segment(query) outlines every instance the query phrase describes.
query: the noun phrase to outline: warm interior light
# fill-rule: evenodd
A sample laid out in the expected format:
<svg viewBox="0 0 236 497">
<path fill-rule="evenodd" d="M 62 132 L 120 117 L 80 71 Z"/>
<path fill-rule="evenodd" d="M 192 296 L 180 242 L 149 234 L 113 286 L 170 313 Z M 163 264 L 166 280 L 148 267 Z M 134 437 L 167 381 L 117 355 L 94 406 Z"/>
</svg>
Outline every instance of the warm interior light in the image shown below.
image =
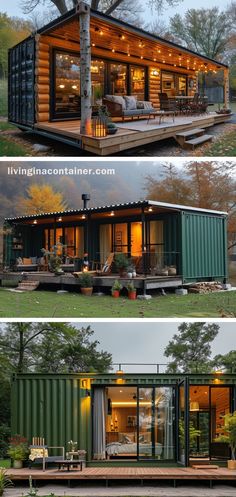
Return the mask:
<svg viewBox="0 0 236 497">
<path fill-rule="evenodd" d="M 132 407 L 137 406 L 137 401 L 113 401 L 112 403 L 112 407 Z M 150 401 L 139 401 L 139 405 L 144 406 L 151 406 L 152 404 L 152 402 Z"/>
<path fill-rule="evenodd" d="M 72 89 L 77 89 L 77 85 L 72 85 Z"/>
<path fill-rule="evenodd" d="M 33 222 L 33 224 L 37 224 L 37 220 L 35 219 Z"/>
<path fill-rule="evenodd" d="M 58 220 L 58 222 L 61 222 L 62 221 L 62 217 L 59 217 Z"/>
<path fill-rule="evenodd" d="M 190 402 L 190 410 L 191 412 L 195 412 L 199 411 L 199 403 L 196 401 L 192 402 Z"/>
<path fill-rule="evenodd" d="M 114 216 L 115 215 L 114 211 L 111 211 L 110 216 Z"/>
<path fill-rule="evenodd" d="M 86 215 L 83 214 L 82 217 L 83 220 L 86 219 Z"/>
</svg>

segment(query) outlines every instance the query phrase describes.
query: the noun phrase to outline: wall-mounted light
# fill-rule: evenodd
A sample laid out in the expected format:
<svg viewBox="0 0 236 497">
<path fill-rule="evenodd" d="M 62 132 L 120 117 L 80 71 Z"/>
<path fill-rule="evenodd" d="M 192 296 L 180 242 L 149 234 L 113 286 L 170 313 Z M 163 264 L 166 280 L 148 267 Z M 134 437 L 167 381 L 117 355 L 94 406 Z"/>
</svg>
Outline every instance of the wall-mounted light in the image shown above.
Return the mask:
<svg viewBox="0 0 236 497">
<path fill-rule="evenodd" d="M 156 77 L 159 75 L 159 71 L 157 70 L 153 70 L 152 73 L 153 76 Z"/>
<path fill-rule="evenodd" d="M 125 38 L 126 37 L 122 34 L 119 34 L 119 39 L 124 40 Z"/>
<path fill-rule="evenodd" d="M 81 218 L 84 220 L 86 219 L 86 215 L 84 213 Z"/>
<path fill-rule="evenodd" d="M 60 222 L 62 221 L 62 217 L 60 216 L 57 221 Z"/>
<path fill-rule="evenodd" d="M 35 219 L 34 221 L 33 221 L 34 226 L 35 225 L 39 222 Z"/>
<path fill-rule="evenodd" d="M 153 208 L 151 207 L 149 207 L 148 210 L 148 212 L 153 212 Z"/>
<path fill-rule="evenodd" d="M 111 211 L 110 214 L 110 216 L 114 216 L 115 215 L 114 211 Z"/>
</svg>

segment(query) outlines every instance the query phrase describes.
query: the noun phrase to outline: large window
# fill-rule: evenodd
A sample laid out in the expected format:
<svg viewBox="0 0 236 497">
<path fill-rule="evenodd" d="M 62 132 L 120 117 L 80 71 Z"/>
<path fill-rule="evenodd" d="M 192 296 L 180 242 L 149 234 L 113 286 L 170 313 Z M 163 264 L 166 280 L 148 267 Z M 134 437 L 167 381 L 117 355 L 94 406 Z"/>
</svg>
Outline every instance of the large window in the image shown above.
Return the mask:
<svg viewBox="0 0 236 497">
<path fill-rule="evenodd" d="M 111 64 L 110 67 L 110 88 L 111 94 L 116 95 L 127 95 L 127 65 L 117 63 L 115 64 Z"/>
<path fill-rule="evenodd" d="M 54 245 L 60 243 L 64 246 L 60 250 L 59 248 L 58 254 L 63 254 L 67 257 L 71 258 L 76 257 L 82 257 L 84 252 L 84 228 L 80 226 L 74 227 L 56 228 L 55 233 L 53 229 L 44 229 L 44 248 L 47 250 L 52 250 Z"/>
<path fill-rule="evenodd" d="M 187 95 L 187 77 L 184 75 L 180 75 L 175 73 L 169 72 L 164 72 L 163 70 L 162 75 L 162 92 L 167 93 L 167 94 L 169 98 L 183 95 L 183 96 Z"/>
</svg>

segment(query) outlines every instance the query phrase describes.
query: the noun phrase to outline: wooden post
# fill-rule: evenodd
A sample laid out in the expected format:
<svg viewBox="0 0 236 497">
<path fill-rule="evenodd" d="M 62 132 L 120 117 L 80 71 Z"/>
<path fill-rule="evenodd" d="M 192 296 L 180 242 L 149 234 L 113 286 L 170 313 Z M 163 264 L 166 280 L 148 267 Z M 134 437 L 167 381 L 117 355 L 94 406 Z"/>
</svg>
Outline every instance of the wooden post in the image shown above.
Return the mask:
<svg viewBox="0 0 236 497">
<path fill-rule="evenodd" d="M 79 14 L 80 34 L 80 78 L 81 100 L 81 115 L 80 134 L 92 135 L 91 116 L 92 112 L 91 107 L 91 96 L 92 92 L 91 83 L 91 54 L 90 31 L 90 9 L 89 5 L 82 1 L 79 1 L 77 8 L 77 13 Z"/>
<path fill-rule="evenodd" d="M 226 68 L 224 70 L 224 104 L 225 108 L 229 109 L 229 70 L 230 69 Z"/>
</svg>

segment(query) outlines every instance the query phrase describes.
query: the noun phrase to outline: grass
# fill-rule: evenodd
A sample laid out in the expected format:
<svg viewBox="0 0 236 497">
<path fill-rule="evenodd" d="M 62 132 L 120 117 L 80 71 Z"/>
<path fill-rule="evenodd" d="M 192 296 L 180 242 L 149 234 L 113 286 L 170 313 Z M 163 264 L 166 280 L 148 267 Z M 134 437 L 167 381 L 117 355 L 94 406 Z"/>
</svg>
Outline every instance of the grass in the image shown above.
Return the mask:
<svg viewBox="0 0 236 497">
<path fill-rule="evenodd" d="M 203 317 L 232 317 L 236 316 L 236 291 L 207 294 L 206 295 L 190 294 L 186 296 L 177 296 L 174 294 L 169 294 L 165 297 L 155 294 L 151 300 L 143 301 L 141 300 L 131 301 L 124 297 L 118 299 L 114 299 L 110 296 L 99 296 L 86 297 L 80 294 L 74 293 L 58 294 L 52 291 L 39 291 L 20 293 L 11 292 L 1 287 L 0 292 L 0 318 L 5 318 L 9 317 L 14 318 L 24 317 L 39 318 L 94 318 L 112 317 L 123 318 L 142 318 L 163 317 L 167 318 L 176 317 L 194 317 L 198 318 Z"/>
<path fill-rule="evenodd" d="M 29 155 L 29 153 L 24 146 L 21 145 L 12 140 L 11 135 L 7 136 L 7 137 L 3 135 L 1 137 L 1 132 L 3 132 L 9 130 L 14 130 L 15 126 L 12 125 L 5 121 L 1 122 L 0 123 L 0 157 L 9 156 L 9 157 L 18 156 L 24 156 Z"/>
<path fill-rule="evenodd" d="M 10 468 L 10 459 L 0 459 L 0 467 L 9 468 Z"/>
</svg>

